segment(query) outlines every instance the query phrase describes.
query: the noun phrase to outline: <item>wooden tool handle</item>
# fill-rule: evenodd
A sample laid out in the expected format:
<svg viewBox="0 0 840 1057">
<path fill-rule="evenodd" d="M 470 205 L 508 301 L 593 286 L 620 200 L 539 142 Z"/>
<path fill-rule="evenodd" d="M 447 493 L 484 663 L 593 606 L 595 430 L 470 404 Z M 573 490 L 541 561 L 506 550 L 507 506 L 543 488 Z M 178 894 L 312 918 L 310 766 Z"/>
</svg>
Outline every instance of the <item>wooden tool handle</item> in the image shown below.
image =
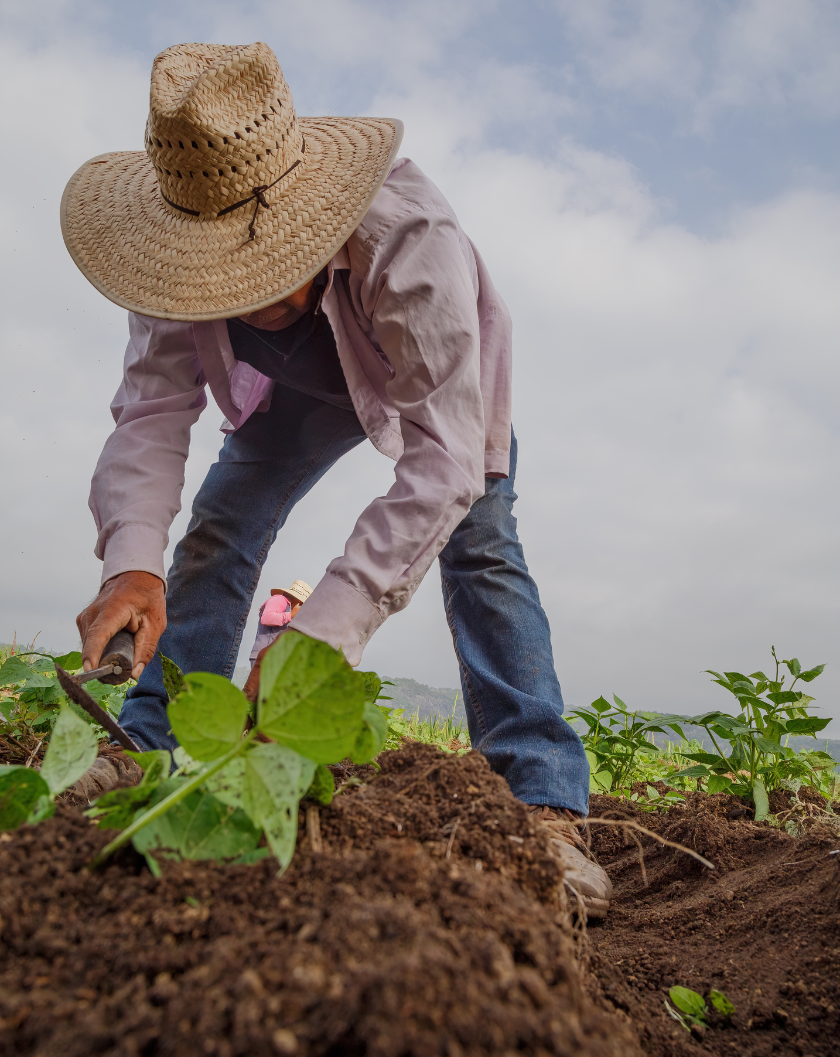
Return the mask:
<svg viewBox="0 0 840 1057">
<path fill-rule="evenodd" d="M 111 664 L 121 669 L 120 673 L 113 673 L 109 675 L 99 677 L 100 682 L 110 685 L 119 685 L 129 680 L 134 664 L 134 634 L 124 629 L 115 634 L 105 647 L 100 662 L 100 667 Z"/>
</svg>

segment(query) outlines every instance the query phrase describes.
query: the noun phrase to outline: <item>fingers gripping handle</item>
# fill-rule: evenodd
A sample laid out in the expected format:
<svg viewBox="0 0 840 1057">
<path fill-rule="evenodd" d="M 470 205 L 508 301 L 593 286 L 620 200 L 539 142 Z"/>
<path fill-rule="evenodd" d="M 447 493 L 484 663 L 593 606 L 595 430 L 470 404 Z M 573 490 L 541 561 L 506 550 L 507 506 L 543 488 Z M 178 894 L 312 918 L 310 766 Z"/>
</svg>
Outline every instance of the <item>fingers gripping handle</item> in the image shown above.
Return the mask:
<svg viewBox="0 0 840 1057">
<path fill-rule="evenodd" d="M 129 680 L 134 664 L 134 649 L 135 639 L 132 633 L 124 629 L 115 634 L 107 644 L 101 656 L 100 666 L 113 665 L 121 671 L 99 677 L 100 682 L 110 685 L 119 685 Z"/>
</svg>

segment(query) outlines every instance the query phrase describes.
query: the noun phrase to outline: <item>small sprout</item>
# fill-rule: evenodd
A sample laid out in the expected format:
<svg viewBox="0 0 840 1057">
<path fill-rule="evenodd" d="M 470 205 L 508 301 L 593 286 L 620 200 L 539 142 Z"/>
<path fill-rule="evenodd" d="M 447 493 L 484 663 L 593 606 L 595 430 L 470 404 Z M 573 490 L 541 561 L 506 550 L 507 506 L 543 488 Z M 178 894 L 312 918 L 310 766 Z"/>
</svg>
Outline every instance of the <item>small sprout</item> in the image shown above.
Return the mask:
<svg viewBox="0 0 840 1057">
<path fill-rule="evenodd" d="M 706 1002 L 701 994 L 688 988 L 678 985 L 669 988 L 669 996 L 676 1009 L 671 1006 L 668 1001 L 664 1000 L 665 1007 L 670 1016 L 679 1022 L 690 1033 L 693 1027 L 705 1030 L 708 1026 L 706 1018 L 709 1012 Z M 714 1008 L 727 1019 L 734 1013 L 735 1007 L 723 993 L 714 989 L 709 991 L 709 1000 Z"/>
<path fill-rule="evenodd" d="M 727 1018 L 731 1017 L 735 1010 L 733 1003 L 722 992 L 712 989 L 709 993 L 709 1000 L 716 1010 L 723 1016 Z"/>
</svg>

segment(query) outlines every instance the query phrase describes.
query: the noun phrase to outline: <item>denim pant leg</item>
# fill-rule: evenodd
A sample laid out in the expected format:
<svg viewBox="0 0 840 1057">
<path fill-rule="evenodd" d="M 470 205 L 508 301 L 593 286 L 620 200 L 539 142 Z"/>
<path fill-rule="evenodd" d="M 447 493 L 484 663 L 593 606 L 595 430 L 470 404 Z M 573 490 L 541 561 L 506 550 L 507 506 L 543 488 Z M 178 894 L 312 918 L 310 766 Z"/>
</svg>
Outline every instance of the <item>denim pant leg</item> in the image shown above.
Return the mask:
<svg viewBox="0 0 840 1057">
<path fill-rule="evenodd" d="M 176 547 L 168 581 L 166 600 L 168 626 L 158 645 L 161 653 L 175 661 L 184 672 L 203 671 L 232 676 L 244 628 L 266 555 L 292 508 L 340 457 L 366 438 L 356 414 L 276 384 L 268 412 L 253 414 L 239 430 L 228 436 L 195 499 L 189 529 Z M 142 748 L 175 748 L 177 743 L 170 732 L 160 659 L 156 656 L 127 695 L 119 722 Z"/>
<path fill-rule="evenodd" d="M 439 556 L 445 608 L 459 663 L 469 731 L 473 746 L 486 756 L 492 769 L 504 777 L 515 795 L 526 803 L 564 807 L 586 815 L 588 807 L 589 767 L 581 741 L 571 726 L 563 718 L 564 704 L 554 666 L 549 626 L 534 582 L 527 569 L 512 512 L 517 451 L 516 438 L 512 437 L 510 476 L 505 480 L 486 478 L 486 494 L 476 501 Z"/>
</svg>

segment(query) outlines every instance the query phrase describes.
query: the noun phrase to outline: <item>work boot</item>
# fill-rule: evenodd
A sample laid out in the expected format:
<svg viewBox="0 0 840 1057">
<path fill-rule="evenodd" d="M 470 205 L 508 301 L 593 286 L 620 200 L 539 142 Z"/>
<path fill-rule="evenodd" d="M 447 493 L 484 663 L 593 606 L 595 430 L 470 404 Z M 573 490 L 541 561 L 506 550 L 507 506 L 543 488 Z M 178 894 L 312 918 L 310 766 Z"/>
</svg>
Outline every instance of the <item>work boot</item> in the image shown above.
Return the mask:
<svg viewBox="0 0 840 1057">
<path fill-rule="evenodd" d="M 98 757 L 84 775 L 66 791 L 76 803 L 87 805 L 100 796 L 116 788 L 136 785 L 143 776 L 143 769 L 118 746 L 105 743 L 100 747 Z"/>
<path fill-rule="evenodd" d="M 585 829 L 585 821 L 568 809 L 543 806 L 531 807 L 531 814 L 541 821 L 551 834 L 552 851 L 563 866 L 565 884 L 571 891 L 572 895 L 579 898 L 585 907 L 587 918 L 604 918 L 608 912 L 612 893 L 612 884 L 604 869 L 597 864 L 587 846 L 582 834 Z"/>
</svg>

